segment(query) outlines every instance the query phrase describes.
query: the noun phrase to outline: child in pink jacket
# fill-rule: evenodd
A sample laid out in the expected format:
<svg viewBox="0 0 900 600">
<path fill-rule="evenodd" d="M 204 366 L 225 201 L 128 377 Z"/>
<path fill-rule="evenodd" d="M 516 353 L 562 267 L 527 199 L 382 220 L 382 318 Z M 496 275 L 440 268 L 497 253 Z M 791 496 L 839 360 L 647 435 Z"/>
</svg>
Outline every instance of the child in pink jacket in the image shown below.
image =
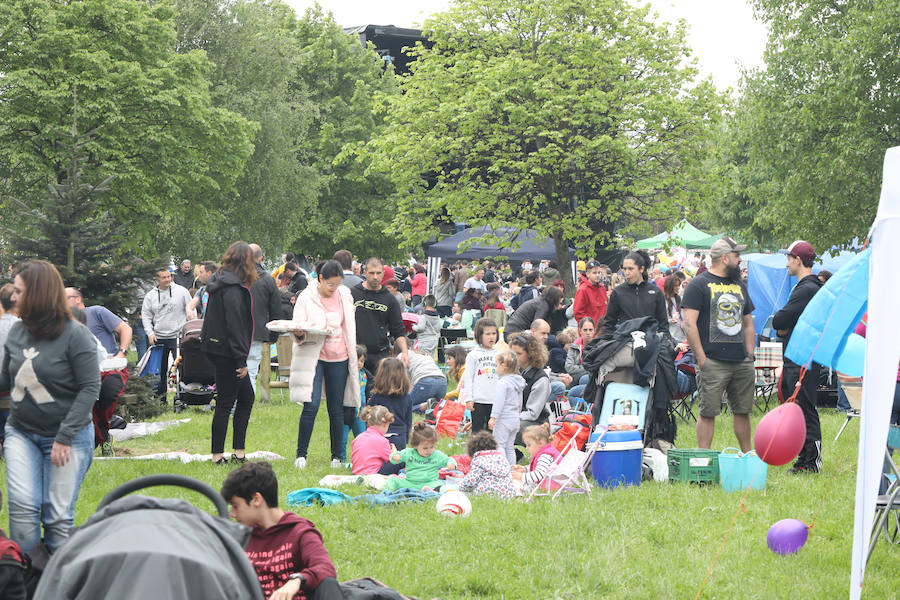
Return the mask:
<svg viewBox="0 0 900 600">
<path fill-rule="evenodd" d="M 393 414 L 385 407 L 380 405 L 367 405 L 362 410 L 359 416 L 367 425 L 366 431 L 355 437 L 352 443 L 351 456 L 352 473 L 356 475 L 378 474 L 385 463 L 389 461 L 390 454 L 397 449 L 388 441 L 386 434 L 390 425 L 394 420 Z"/>
</svg>

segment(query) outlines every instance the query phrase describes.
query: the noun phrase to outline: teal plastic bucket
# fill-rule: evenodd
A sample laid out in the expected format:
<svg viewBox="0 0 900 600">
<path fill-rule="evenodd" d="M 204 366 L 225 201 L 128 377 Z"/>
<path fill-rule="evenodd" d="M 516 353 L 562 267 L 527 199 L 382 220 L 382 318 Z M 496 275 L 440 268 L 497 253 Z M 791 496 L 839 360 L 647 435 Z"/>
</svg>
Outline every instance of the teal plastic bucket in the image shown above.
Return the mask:
<svg viewBox="0 0 900 600">
<path fill-rule="evenodd" d="M 747 453 L 741 453 L 739 449 L 730 447 L 724 449 L 719 455 L 718 459 L 720 475 L 720 482 L 723 489 L 728 492 L 745 490 L 748 486 L 758 490 L 764 489 L 767 475 L 767 464 L 762 461 L 753 450 Z"/>
</svg>

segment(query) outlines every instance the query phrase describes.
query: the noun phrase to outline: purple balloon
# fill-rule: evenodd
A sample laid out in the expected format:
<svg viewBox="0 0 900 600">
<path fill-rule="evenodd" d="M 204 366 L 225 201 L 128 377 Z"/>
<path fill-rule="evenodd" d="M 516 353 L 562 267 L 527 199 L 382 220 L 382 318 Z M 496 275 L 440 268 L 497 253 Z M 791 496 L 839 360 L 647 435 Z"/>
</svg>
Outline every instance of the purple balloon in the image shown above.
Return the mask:
<svg viewBox="0 0 900 600">
<path fill-rule="evenodd" d="M 767 544 L 771 551 L 778 554 L 793 554 L 803 547 L 808 537 L 808 526 L 802 521 L 795 519 L 783 519 L 772 525 L 768 531 L 767 538 Z"/>
</svg>

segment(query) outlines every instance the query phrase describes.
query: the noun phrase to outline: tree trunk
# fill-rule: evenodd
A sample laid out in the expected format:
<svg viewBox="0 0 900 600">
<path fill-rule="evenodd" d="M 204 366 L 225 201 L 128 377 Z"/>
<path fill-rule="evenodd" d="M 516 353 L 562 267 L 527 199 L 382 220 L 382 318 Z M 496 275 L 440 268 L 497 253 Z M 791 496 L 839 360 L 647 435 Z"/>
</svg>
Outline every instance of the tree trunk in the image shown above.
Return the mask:
<svg viewBox="0 0 900 600">
<path fill-rule="evenodd" d="M 572 271 L 568 245 L 561 230 L 555 230 L 552 235 L 554 243 L 556 258 L 558 269 L 566 287 L 566 297 L 573 297 L 575 292 L 574 275 Z M 552 286 L 552 281 L 548 283 Z M 548 285 L 547 281 L 544 285 Z"/>
<path fill-rule="evenodd" d="M 68 245 L 67 254 L 67 265 L 66 265 L 70 272 L 74 272 L 75 268 L 74 262 L 75 262 L 75 242 L 70 240 Z"/>
</svg>

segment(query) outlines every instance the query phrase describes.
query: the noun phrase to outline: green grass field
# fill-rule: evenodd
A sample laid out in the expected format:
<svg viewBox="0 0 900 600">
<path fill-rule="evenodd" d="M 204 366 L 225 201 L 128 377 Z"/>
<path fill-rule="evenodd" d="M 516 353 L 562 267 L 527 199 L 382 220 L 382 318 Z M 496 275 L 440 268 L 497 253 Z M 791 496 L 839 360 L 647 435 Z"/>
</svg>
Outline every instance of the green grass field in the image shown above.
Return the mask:
<svg viewBox="0 0 900 600">
<path fill-rule="evenodd" d="M 352 505 L 296 510 L 318 524 L 342 580 L 369 575 L 419 598 L 694 598 L 739 502 L 740 493 L 726 493 L 720 488 L 664 483 L 644 483 L 638 487 L 607 491 L 595 488 L 591 498 L 571 495 L 553 503 L 543 497 L 532 503 L 475 498 L 471 518 L 455 519 L 436 514 L 433 503 L 370 508 Z M 851 423 L 837 444 L 831 443 L 844 416 L 822 411 L 825 469 L 819 476 L 790 476 L 786 467 L 769 468 L 767 490 L 751 493 L 701 597 L 705 598 L 846 598 L 849 579 L 858 422 Z M 280 479 L 280 498 L 295 489 L 314 486 L 330 470 L 324 402 L 314 434 L 306 471 L 297 471 L 292 467 L 300 408 L 280 400 L 276 392 L 274 403 L 254 407 L 248 435 L 247 451 L 270 450 L 286 458 L 273 464 Z M 99 461 L 94 462 L 80 491 L 75 524 L 85 521 L 108 490 L 131 478 L 159 472 L 179 473 L 200 479 L 219 489 L 227 469 L 209 464 L 145 461 Z M 211 414 L 192 409 L 178 416 L 192 421 L 154 436 L 116 445 L 117 455 L 168 451 L 209 452 Z M 900 550 L 881 541 L 868 566 L 864 598 L 896 598 Z M 795 556 L 780 557 L 768 551 L 765 538 L 769 525 L 783 518 L 797 518 L 815 525 L 806 546 Z M 719 417 L 713 448 L 735 445 L 729 416 Z M 192 492 L 155 488 L 152 495 L 183 497 L 211 511 L 210 503 Z M 693 426 L 679 425 L 678 447 L 695 447 Z M 341 488 L 351 496 L 370 492 L 360 486 Z M 446 441 L 440 444 L 445 451 L 462 453 L 460 445 L 449 448 Z"/>
</svg>

